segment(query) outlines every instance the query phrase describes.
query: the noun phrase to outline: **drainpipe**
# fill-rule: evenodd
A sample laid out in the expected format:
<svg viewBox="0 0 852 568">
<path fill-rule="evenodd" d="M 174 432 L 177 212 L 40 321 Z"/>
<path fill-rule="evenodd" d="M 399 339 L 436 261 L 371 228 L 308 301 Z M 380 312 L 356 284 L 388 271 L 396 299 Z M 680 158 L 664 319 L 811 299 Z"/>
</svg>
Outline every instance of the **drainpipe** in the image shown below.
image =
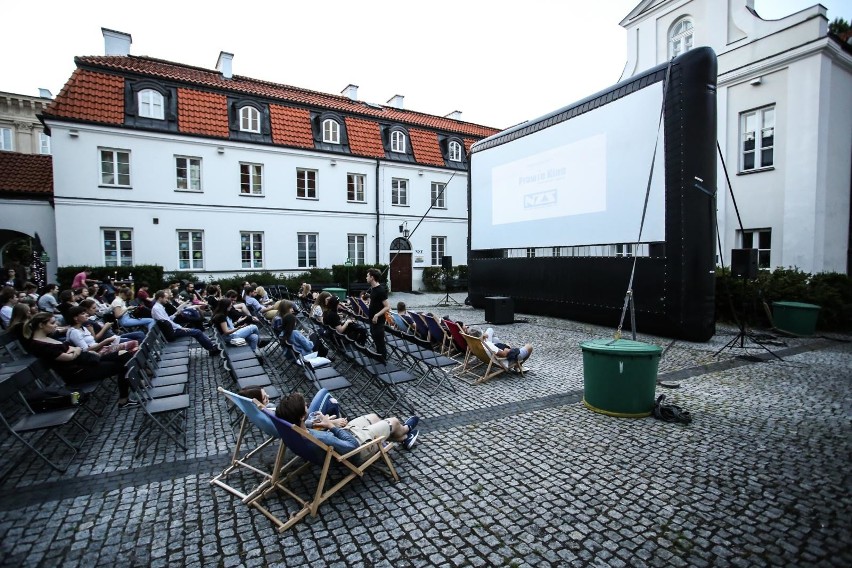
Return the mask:
<svg viewBox="0 0 852 568">
<path fill-rule="evenodd" d="M 377 157 L 376 162 L 375 189 L 376 201 L 376 233 L 375 256 L 375 264 L 379 264 L 380 252 L 380 184 L 379 180 L 380 168 L 380 161 Z"/>
</svg>

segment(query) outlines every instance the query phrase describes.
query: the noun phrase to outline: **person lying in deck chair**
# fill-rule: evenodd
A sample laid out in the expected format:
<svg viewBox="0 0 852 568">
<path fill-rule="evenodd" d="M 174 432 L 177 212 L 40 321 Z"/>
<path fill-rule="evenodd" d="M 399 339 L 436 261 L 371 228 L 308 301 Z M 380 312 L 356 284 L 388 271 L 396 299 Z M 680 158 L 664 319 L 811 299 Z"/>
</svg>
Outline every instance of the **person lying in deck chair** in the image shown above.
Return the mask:
<svg viewBox="0 0 852 568">
<path fill-rule="evenodd" d="M 349 421 L 344 418 L 311 411 L 312 429 L 308 429 L 309 433 L 341 454 L 345 454 L 374 439 L 383 436 L 388 440 L 400 441 L 405 449 L 411 449 L 415 444 L 419 433 L 416 427 L 419 421 L 419 417 L 413 416 L 402 422 L 396 417 L 384 419 L 375 414 L 368 414 Z M 280 401 L 275 411 L 276 416 L 291 423 L 306 428 L 305 421 L 309 413 L 309 409 L 302 394 L 295 392 Z M 360 459 L 366 459 L 370 455 L 362 455 Z M 367 452 L 373 452 L 377 449 L 373 447 Z"/>
<path fill-rule="evenodd" d="M 509 345 L 498 340 L 495 335 L 493 328 L 488 328 L 484 333 L 475 328 L 468 329 L 468 334 L 474 337 L 481 338 L 490 350 L 495 353 L 497 357 L 506 358 L 509 363 L 521 366 L 531 355 L 533 351 L 533 347 L 529 342 L 519 348 L 514 348 Z"/>
</svg>

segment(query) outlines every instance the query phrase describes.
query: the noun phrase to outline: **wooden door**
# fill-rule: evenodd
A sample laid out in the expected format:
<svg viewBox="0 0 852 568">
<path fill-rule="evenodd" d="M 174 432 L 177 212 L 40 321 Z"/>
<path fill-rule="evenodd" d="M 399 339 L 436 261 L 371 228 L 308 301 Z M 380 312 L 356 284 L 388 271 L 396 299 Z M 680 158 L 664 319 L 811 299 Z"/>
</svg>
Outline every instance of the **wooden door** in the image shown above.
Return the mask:
<svg viewBox="0 0 852 568">
<path fill-rule="evenodd" d="M 391 290 L 395 292 L 410 292 L 412 289 L 412 253 L 392 251 L 391 254 L 390 276 Z"/>
</svg>

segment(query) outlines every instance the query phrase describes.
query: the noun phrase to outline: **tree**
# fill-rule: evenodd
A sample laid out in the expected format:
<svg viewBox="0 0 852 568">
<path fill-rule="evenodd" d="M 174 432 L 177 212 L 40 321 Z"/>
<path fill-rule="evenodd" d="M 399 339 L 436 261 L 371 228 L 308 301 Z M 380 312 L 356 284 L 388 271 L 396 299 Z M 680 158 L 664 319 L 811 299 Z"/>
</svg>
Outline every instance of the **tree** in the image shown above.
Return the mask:
<svg viewBox="0 0 852 568">
<path fill-rule="evenodd" d="M 829 24 L 828 29 L 829 33 L 840 36 L 842 34 L 850 31 L 850 23 L 844 19 L 838 17 L 833 21 Z"/>
</svg>

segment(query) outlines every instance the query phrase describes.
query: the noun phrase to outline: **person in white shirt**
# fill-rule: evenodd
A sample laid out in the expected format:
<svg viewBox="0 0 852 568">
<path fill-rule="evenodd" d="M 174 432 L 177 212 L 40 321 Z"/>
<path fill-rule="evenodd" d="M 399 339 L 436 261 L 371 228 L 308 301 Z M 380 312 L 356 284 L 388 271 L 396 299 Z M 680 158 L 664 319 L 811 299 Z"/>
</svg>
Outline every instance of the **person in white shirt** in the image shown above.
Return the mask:
<svg viewBox="0 0 852 568">
<path fill-rule="evenodd" d="M 174 316 L 169 316 L 164 306 L 171 301 L 172 295 L 171 291 L 166 289 L 157 291 L 154 296 L 154 305 L 152 309 L 152 317 L 157 322 L 163 322 L 163 325 L 170 326 L 175 337 L 183 337 L 188 336 L 193 338 L 212 356 L 218 355 L 221 351 L 214 346 L 210 339 L 205 335 L 203 331 L 195 328 L 186 328 L 179 325 L 173 321 Z M 191 301 L 185 301 L 179 306 L 175 315 L 179 314 L 185 307 L 191 305 Z"/>
</svg>

